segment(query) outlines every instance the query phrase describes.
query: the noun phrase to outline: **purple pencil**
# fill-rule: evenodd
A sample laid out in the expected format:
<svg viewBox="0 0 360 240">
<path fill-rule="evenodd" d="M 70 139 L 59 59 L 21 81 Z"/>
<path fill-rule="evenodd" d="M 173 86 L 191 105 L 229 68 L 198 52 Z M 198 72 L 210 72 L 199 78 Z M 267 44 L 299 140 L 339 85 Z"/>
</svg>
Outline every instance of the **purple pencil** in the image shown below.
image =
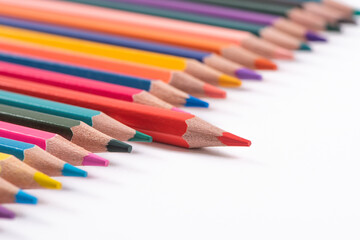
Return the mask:
<svg viewBox="0 0 360 240">
<path fill-rule="evenodd" d="M 0 218 L 6 218 L 11 219 L 15 218 L 15 213 L 14 213 L 11 211 L 1 206 L 0 207 Z"/>
<path fill-rule="evenodd" d="M 275 27 L 279 30 L 287 33 L 295 37 L 312 41 L 326 41 L 326 39 L 318 34 L 305 28 L 305 27 L 282 17 L 274 15 L 241 10 L 218 6 L 200 3 L 185 2 L 181 1 L 171 0 L 166 1 L 160 0 L 115 0 L 115 1 L 132 3 L 133 4 L 139 4 L 162 9 L 171 10 L 203 15 L 213 17 L 218 17 L 220 18 L 234 20 L 242 22 L 262 25 Z"/>
</svg>

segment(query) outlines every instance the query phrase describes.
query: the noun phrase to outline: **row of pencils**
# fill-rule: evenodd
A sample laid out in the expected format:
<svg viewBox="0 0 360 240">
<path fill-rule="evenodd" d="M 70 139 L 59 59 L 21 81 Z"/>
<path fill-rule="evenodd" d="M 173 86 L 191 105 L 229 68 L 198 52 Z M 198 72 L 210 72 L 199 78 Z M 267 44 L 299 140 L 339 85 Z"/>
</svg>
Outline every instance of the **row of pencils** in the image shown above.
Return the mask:
<svg viewBox="0 0 360 240">
<path fill-rule="evenodd" d="M 20 189 L 38 188 L 61 189 L 61 183 L 51 177 L 58 176 L 86 177 L 88 173 L 77 166 L 108 166 L 109 161 L 95 154 L 101 152 L 132 152 L 132 146 L 124 141 L 137 142 L 158 142 L 186 148 L 197 148 L 213 146 L 250 146 L 252 142 L 213 125 L 178 107 L 209 107 L 209 103 L 199 98 L 226 98 L 226 91 L 221 87 L 240 87 L 243 80 L 262 80 L 262 75 L 256 70 L 277 70 L 277 65 L 272 59 L 293 60 L 294 50 L 311 51 L 310 41 L 324 42 L 328 41 L 320 31 L 341 31 L 341 23 L 356 23 L 353 16 L 360 15 L 359 11 L 333 0 L 312 1 L 292 0 L 118 0 L 30 0 L 23 1 L 0 0 L 0 204 L 13 203 L 36 204 L 38 199 Z M 13 218 L 15 214 L 0 206 L 0 217 Z"/>
</svg>

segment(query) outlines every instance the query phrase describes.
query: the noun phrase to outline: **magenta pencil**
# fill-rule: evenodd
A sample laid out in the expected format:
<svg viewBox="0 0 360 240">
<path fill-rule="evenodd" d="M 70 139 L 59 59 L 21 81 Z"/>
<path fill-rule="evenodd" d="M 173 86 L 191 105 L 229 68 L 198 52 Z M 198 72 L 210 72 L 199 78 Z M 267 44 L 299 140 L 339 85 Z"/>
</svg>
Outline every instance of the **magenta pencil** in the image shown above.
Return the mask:
<svg viewBox="0 0 360 240">
<path fill-rule="evenodd" d="M 40 69 L 6 62 L 0 61 L 0 75 L 4 76 L 13 77 L 25 80 L 59 87 L 93 94 L 130 102 L 132 102 L 178 111 L 182 111 L 172 105 L 160 99 L 148 92 L 143 90 L 100 81 L 88 79 L 80 77 Z"/>
</svg>

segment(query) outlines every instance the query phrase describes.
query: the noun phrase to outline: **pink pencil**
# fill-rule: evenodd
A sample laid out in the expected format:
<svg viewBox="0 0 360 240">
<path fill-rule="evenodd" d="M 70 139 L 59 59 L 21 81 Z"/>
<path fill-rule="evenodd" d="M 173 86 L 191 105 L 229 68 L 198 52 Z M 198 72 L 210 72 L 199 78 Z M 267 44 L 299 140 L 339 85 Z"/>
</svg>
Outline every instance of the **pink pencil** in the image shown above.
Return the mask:
<svg viewBox="0 0 360 240">
<path fill-rule="evenodd" d="M 71 164 L 78 166 L 82 165 L 87 166 L 107 166 L 109 163 L 109 161 L 90 152 L 74 144 L 62 137 L 56 134 L 44 131 L 18 125 L 6 122 L 0 121 L 0 137 L 2 137 L 37 145 L 51 154 Z"/>
<path fill-rule="evenodd" d="M 178 111 L 183 111 L 158 98 L 146 91 L 139 89 L 123 86 L 116 84 L 108 83 L 74 76 L 50 71 L 40 69 L 16 64 L 0 61 L 0 75 L 17 78 L 25 80 L 59 87 L 93 94 L 130 102 L 132 102 Z"/>
</svg>

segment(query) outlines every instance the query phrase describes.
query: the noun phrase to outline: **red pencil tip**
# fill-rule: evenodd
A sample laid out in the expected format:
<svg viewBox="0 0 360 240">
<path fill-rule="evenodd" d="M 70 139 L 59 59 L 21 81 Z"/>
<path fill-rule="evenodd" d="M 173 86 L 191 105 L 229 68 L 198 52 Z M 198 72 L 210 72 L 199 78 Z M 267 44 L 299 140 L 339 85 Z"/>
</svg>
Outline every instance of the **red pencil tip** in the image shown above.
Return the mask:
<svg viewBox="0 0 360 240">
<path fill-rule="evenodd" d="M 267 59 L 263 58 L 260 58 L 255 61 L 255 67 L 256 69 L 267 70 L 277 70 L 277 65 L 273 62 Z"/>
<path fill-rule="evenodd" d="M 226 92 L 223 90 L 219 88 L 206 83 L 205 83 L 203 87 L 204 91 L 206 95 L 206 96 L 214 98 L 226 98 Z"/>
<path fill-rule="evenodd" d="M 231 146 L 244 146 L 248 147 L 251 145 L 251 141 L 237 136 L 228 132 L 224 132 L 222 136 L 218 137 L 218 138 L 224 145 Z"/>
</svg>

